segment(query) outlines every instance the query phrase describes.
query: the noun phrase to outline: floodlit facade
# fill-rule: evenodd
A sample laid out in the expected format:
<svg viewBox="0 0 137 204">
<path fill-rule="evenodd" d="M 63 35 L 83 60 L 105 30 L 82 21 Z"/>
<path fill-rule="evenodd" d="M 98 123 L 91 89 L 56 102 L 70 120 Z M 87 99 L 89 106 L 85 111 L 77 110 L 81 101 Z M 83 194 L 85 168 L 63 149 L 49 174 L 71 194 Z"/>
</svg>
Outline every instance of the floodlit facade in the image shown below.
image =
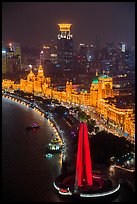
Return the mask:
<svg viewBox="0 0 137 204">
<path fill-rule="evenodd" d="M 81 91 L 80 93 L 76 91 L 73 87 L 72 81 L 67 81 L 66 84 L 66 90 L 62 91 L 58 91 L 56 86 L 54 89 L 51 85 L 51 80 L 49 77 L 45 77 L 42 65 L 40 65 L 38 69 L 38 72 L 36 76 L 35 75 L 31 69 L 30 72 L 27 76 L 27 80 L 21 79 L 19 84 L 15 83 L 13 82 L 15 81 L 7 80 L 3 80 L 2 83 L 2 88 L 5 89 L 13 88 L 15 90 L 19 89 L 25 92 L 31 93 L 38 94 L 47 98 L 51 98 L 56 99 L 60 102 L 74 103 L 74 104 L 87 106 L 90 107 L 95 107 L 97 112 L 103 119 L 107 121 L 111 124 L 119 129 L 129 137 L 131 141 L 135 141 L 135 124 L 134 117 L 135 119 L 134 110 L 132 109 L 119 108 L 114 104 L 110 103 L 109 98 L 113 98 L 113 81 L 112 77 L 106 76 L 107 75 L 99 76 L 93 80 L 90 87 L 89 92 L 87 91 Z"/>
<path fill-rule="evenodd" d="M 28 75 L 26 80 L 22 79 L 20 81 L 20 90 L 25 91 L 23 92 L 36 93 L 40 93 L 44 92 L 45 88 L 46 86 L 46 88 L 50 86 L 50 79 L 48 76 L 47 79 L 44 75 L 44 73 L 42 65 L 40 65 L 38 69 L 38 73 L 36 77 L 32 70 L 31 68 L 29 75 L 28 73 Z"/>
</svg>

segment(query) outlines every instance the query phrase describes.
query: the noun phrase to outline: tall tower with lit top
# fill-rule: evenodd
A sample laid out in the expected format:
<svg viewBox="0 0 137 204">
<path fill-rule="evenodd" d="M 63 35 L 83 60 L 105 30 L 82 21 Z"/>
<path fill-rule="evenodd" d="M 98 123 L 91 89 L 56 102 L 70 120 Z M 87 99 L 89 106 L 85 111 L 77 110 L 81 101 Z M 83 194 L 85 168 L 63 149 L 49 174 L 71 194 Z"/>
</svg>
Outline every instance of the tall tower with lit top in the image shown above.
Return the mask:
<svg viewBox="0 0 137 204">
<path fill-rule="evenodd" d="M 71 25 L 73 24 L 65 23 L 63 24 L 58 24 L 60 31 L 57 37 L 57 53 L 58 63 L 60 66 L 63 72 L 64 70 L 65 74 L 66 72 L 70 72 L 72 71 L 73 59 L 73 37 L 70 31 Z"/>
<path fill-rule="evenodd" d="M 60 28 L 60 32 L 69 32 L 70 35 L 70 28 L 72 24 L 58 24 Z"/>
</svg>

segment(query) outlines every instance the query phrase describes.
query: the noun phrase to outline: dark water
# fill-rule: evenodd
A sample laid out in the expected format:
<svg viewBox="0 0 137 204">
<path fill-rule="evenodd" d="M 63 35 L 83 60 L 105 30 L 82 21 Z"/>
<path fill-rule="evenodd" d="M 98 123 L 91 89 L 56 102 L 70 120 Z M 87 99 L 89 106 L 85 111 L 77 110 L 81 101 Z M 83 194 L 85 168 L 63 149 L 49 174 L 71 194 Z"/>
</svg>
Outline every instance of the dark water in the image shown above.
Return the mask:
<svg viewBox="0 0 137 204">
<path fill-rule="evenodd" d="M 46 119 L 42 117 L 37 113 L 33 110 L 22 105 L 12 101 L 8 99 L 3 98 L 2 101 L 2 181 L 2 195 L 4 201 L 59 201 L 58 197 L 54 192 L 53 194 L 54 189 L 53 184 L 54 179 L 60 172 L 60 155 L 55 155 L 50 159 L 44 158 L 44 147 L 48 144 L 51 139 L 52 129 L 48 124 Z M 25 128 L 35 122 L 41 125 L 40 129 L 32 130 L 27 131 Z"/>
<path fill-rule="evenodd" d="M 66 200 L 61 198 L 57 195 L 53 186 L 53 182 L 56 176 L 60 174 L 61 166 L 61 160 L 60 155 L 54 155 L 51 159 L 44 158 L 44 149 L 51 139 L 51 136 L 53 132 L 46 119 L 42 117 L 37 113 L 35 111 L 9 99 L 2 98 L 2 201 L 18 202 L 22 201 L 27 202 L 63 202 Z M 134 201 L 134 194 L 128 186 L 122 186 L 119 196 L 112 202 L 129 201 Z M 40 129 L 27 131 L 25 128 L 35 122 L 41 125 Z"/>
</svg>

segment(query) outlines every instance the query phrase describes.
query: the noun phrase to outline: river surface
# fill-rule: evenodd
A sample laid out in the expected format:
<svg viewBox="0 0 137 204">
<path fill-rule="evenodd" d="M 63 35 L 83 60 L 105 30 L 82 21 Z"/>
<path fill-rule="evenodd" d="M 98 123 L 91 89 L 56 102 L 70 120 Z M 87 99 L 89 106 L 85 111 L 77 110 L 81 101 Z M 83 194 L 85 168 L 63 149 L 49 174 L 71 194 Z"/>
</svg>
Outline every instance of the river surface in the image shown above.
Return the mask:
<svg viewBox="0 0 137 204">
<path fill-rule="evenodd" d="M 46 119 L 42 117 L 36 112 L 30 108 L 28 108 L 23 105 L 13 101 L 9 99 L 2 98 L 2 180 L 3 188 L 2 186 L 3 194 L 3 200 L 6 201 L 54 201 L 58 202 L 60 200 L 54 191 L 53 183 L 54 179 L 60 172 L 60 155 L 58 154 L 54 155 L 51 159 L 44 158 L 45 145 L 47 145 L 52 138 L 51 137 L 53 130 L 49 125 Z M 26 130 L 26 127 L 34 123 L 34 122 L 39 124 L 41 126 L 40 129 L 30 130 Z"/>
<path fill-rule="evenodd" d="M 49 159 L 44 157 L 45 153 L 45 147 L 50 141 L 52 137 L 53 130 L 49 125 L 46 118 L 41 116 L 31 108 L 28 108 L 23 105 L 6 98 L 2 98 L 2 200 L 6 202 L 8 201 L 13 202 L 66 202 L 57 195 L 53 186 L 53 182 L 56 176 L 60 174 L 61 170 L 61 158 L 59 154 L 53 155 L 53 157 Z M 130 192 L 126 186 L 125 190 L 121 191 L 121 196 L 114 201 L 115 202 L 123 201 L 122 198 L 124 198 L 124 193 L 125 191 L 126 199 L 130 196 L 129 201 L 132 201 L 133 195 L 131 190 Z M 26 127 L 33 124 L 33 123 L 37 123 L 41 126 L 40 129 L 30 130 L 26 130 Z"/>
</svg>

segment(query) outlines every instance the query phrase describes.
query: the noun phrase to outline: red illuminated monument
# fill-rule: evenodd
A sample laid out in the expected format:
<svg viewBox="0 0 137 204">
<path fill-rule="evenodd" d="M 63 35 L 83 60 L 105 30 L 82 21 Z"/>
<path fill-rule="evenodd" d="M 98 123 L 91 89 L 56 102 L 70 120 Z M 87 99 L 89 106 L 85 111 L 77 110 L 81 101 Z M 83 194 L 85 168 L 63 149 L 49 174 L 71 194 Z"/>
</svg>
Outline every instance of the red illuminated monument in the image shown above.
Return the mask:
<svg viewBox="0 0 137 204">
<path fill-rule="evenodd" d="M 79 128 L 78 141 L 78 145 L 76 163 L 76 168 L 75 172 L 62 174 L 60 175 L 55 179 L 54 186 L 56 188 L 60 195 L 67 196 L 74 196 L 75 198 L 79 197 L 84 198 L 101 198 L 107 196 L 107 200 L 109 195 L 115 194 L 120 188 L 120 184 L 112 179 L 107 178 L 106 176 L 105 180 L 101 175 L 96 173 L 94 169 L 94 174 L 92 171 L 92 163 L 90 153 L 90 149 L 88 137 L 88 132 L 87 125 L 84 118 L 81 118 L 81 120 Z"/>
<path fill-rule="evenodd" d="M 84 185 L 85 186 L 91 186 L 93 185 L 92 170 L 92 166 L 90 152 L 88 137 L 88 133 L 87 126 L 85 122 L 82 122 L 80 123 L 79 132 L 78 146 L 77 155 L 76 168 L 75 185 L 75 190 L 77 190 L 79 186 L 80 187 Z"/>
</svg>

